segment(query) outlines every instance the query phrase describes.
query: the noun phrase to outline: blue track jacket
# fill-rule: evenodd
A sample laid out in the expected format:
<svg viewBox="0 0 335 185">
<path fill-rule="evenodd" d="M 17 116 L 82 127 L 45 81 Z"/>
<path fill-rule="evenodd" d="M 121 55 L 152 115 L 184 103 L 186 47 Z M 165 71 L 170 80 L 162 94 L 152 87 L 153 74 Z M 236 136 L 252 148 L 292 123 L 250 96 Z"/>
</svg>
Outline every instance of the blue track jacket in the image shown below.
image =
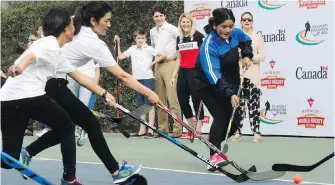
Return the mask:
<svg viewBox="0 0 335 185">
<path fill-rule="evenodd" d="M 253 58 L 252 42 L 251 38 L 244 32 L 238 28 L 234 28 L 229 39 L 229 43 L 223 39 L 213 30 L 206 36 L 201 46 L 198 58 L 197 57 L 196 68 L 197 74 L 195 75 L 195 79 L 198 89 L 210 86 L 212 86 L 221 94 L 227 97 L 237 94 L 238 88 L 240 82 L 239 61 L 239 55 L 238 48 L 242 49 L 241 50 L 241 54 L 242 58 L 247 57 L 251 59 Z"/>
</svg>

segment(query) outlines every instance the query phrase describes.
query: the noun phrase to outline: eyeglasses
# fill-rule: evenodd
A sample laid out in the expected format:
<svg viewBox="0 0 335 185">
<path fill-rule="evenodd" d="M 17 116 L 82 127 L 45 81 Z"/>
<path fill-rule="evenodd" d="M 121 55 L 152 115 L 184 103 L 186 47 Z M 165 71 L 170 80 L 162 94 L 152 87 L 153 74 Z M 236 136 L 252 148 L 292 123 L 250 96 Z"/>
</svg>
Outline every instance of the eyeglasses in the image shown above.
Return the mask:
<svg viewBox="0 0 335 185">
<path fill-rule="evenodd" d="M 251 22 L 254 20 L 252 19 L 242 19 L 243 23 L 244 22 L 248 21 Z"/>
</svg>

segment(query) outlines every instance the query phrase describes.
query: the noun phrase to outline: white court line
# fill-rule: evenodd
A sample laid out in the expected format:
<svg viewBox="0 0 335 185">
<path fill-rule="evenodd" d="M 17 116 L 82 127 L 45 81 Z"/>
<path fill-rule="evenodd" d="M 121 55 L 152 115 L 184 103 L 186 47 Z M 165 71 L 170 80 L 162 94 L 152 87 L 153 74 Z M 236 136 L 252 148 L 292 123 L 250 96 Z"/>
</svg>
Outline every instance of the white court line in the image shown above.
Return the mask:
<svg viewBox="0 0 335 185">
<path fill-rule="evenodd" d="M 197 174 L 206 175 L 223 176 L 227 176 L 223 174 L 218 174 L 202 172 L 195 172 L 182 170 L 168 169 L 160 168 L 146 167 L 142 167 L 145 169 L 158 170 L 163 171 L 167 171 L 183 173 Z M 302 179 L 302 184 L 310 184 L 325 185 L 329 185 L 331 184 L 315 182 L 303 181 Z M 88 164 L 103 165 L 103 163 L 94 162 L 78 161 L 77 162 L 77 163 Z M 34 158 L 34 160 L 55 161 L 62 161 L 58 159 L 41 158 Z M 277 181 L 288 182 L 292 182 L 293 184 L 293 180 L 281 179 L 273 179 L 269 181 Z"/>
</svg>

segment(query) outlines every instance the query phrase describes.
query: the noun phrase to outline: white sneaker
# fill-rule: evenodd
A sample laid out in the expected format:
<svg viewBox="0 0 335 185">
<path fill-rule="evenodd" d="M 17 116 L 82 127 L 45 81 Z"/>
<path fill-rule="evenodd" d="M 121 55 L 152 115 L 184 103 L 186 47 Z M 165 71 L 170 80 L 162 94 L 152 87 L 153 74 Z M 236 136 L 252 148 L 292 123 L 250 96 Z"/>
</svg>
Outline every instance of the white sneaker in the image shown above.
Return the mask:
<svg viewBox="0 0 335 185">
<path fill-rule="evenodd" d="M 241 139 L 240 133 L 239 135 L 238 133 L 234 135 L 231 140 L 233 142 L 239 142 Z"/>
<path fill-rule="evenodd" d="M 36 134 L 37 137 L 40 137 L 52 129 L 48 128 L 44 128 L 41 132 Z"/>
<path fill-rule="evenodd" d="M 261 138 L 261 135 L 256 133 L 254 135 L 253 142 L 258 143 L 256 142 L 260 142 Z"/>
<path fill-rule="evenodd" d="M 76 125 L 75 132 L 75 137 L 80 137 L 83 131 L 84 130 L 80 127 Z"/>
</svg>

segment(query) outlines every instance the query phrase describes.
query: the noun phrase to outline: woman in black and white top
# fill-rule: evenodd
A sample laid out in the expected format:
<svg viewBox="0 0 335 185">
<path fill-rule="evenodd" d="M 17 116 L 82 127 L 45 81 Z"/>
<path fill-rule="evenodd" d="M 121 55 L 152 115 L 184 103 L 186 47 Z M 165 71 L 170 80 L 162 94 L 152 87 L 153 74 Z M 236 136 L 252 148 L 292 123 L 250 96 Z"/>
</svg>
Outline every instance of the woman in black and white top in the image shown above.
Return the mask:
<svg viewBox="0 0 335 185">
<path fill-rule="evenodd" d="M 99 64 L 101 68 L 104 67 L 121 81 L 125 85 L 147 96 L 151 103 L 161 103 L 156 93 L 139 83 L 134 77 L 127 73 L 118 66 L 109 49 L 105 42 L 100 39 L 98 35 L 105 35 L 110 26 L 111 14 L 111 8 L 106 2 L 98 1 L 92 1 L 80 7 L 76 10 L 74 19 L 75 31 L 73 41 L 66 44 L 62 49 L 62 53 L 71 64 L 76 68 L 84 65 L 89 61 L 93 60 Z M 96 118 L 87 106 L 86 106 L 76 97 L 73 94 L 67 86 L 66 74 L 61 73 L 57 73 L 56 77 L 48 80 L 46 87 L 47 94 L 55 100 L 70 116 L 74 123 L 84 129 L 88 135 L 92 148 L 104 164 L 112 176 L 114 183 L 119 183 L 124 181 L 131 176 L 136 173 L 141 169 L 141 165 L 133 167 L 123 166 L 120 168 L 118 163 L 111 153 L 101 130 L 100 125 Z M 64 162 L 70 161 L 74 165 L 69 168 L 64 168 L 64 174 L 67 174 L 69 181 L 75 177 L 75 170 L 76 156 L 75 149 L 76 145 L 74 137 L 61 143 L 61 150 Z M 45 143 L 49 142 L 50 133 L 39 138 L 27 147 L 27 151 L 33 156 L 45 149 Z M 48 133 L 54 132 L 52 130 Z"/>
<path fill-rule="evenodd" d="M 192 126 L 201 136 L 202 134 L 201 129 L 204 116 L 204 112 L 202 108 L 199 113 L 200 102 L 201 101 L 197 93 L 194 82 L 195 64 L 199 53 L 199 49 L 203 41 L 204 35 L 195 29 L 195 25 L 194 21 L 192 17 L 189 13 L 184 13 L 179 17 L 178 27 L 180 35 L 177 38 L 177 64 L 172 76 L 170 82 L 173 87 L 177 86 L 177 91 L 178 99 L 182 112 L 187 120 L 188 124 Z M 193 106 L 194 111 L 196 116 L 200 116 L 197 125 L 194 124 L 193 113 L 189 103 L 190 96 L 192 98 Z M 182 139 L 188 139 L 194 136 L 189 130 L 188 132 L 180 137 Z"/>
<path fill-rule="evenodd" d="M 64 9 L 50 8 L 43 21 L 43 27 L 46 37 L 40 39 L 33 43 L 14 63 L 8 70 L 10 76 L 0 91 L 1 111 L 1 127 L 3 142 L 3 152 L 4 152 L 19 160 L 21 147 L 23 142 L 23 137 L 29 118 L 45 123 L 53 129 L 53 132 L 48 133 L 48 141 L 44 146 L 45 149 L 53 146 L 61 142 L 61 140 L 71 140 L 74 136 L 74 125 L 68 114 L 64 111 L 62 107 L 46 94 L 45 87 L 48 79 L 54 76 L 56 72 L 69 75 L 87 88 L 105 98 L 106 102 L 111 106 L 115 106 L 115 98 L 105 90 L 91 81 L 88 77 L 77 71 L 61 54 L 61 47 L 66 43 L 72 40 L 74 31 L 74 26 L 68 11 Z M 1 161 L 1 168 L 11 169 L 12 168 Z M 23 149 L 21 153 L 28 155 Z M 69 163 L 64 162 L 66 168 Z"/>
</svg>

